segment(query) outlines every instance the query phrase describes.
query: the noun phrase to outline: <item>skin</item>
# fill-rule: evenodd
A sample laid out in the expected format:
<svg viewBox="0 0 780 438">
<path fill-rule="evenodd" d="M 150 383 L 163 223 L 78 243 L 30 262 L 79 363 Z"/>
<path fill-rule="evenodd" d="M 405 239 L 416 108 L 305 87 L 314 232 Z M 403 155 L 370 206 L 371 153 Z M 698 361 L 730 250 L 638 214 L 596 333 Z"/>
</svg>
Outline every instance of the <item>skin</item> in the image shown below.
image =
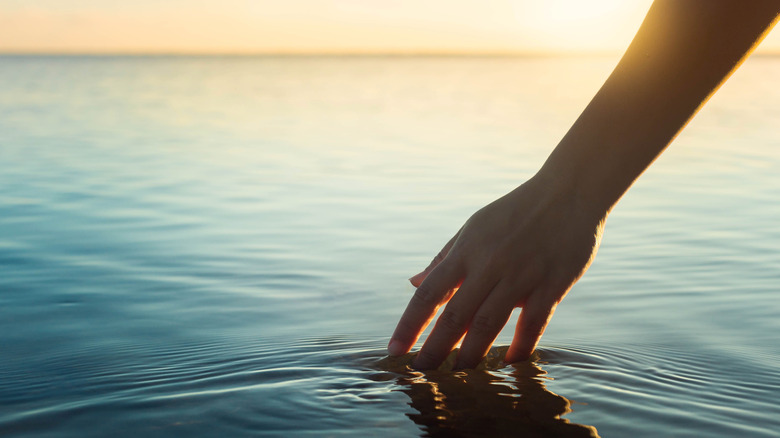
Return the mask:
<svg viewBox="0 0 780 438">
<path fill-rule="evenodd" d="M 696 0 L 657 0 L 617 67 L 535 176 L 519 187 L 473 214 L 424 271 L 409 279 L 416 289 L 387 346 L 391 356 L 407 354 L 441 306 L 446 306 L 412 365 L 417 369 L 435 369 L 462 340 L 455 368 L 472 368 L 481 361 L 516 307 L 523 308 L 505 362 L 511 363 L 527 359 L 534 350 L 558 304 L 588 268 L 596 254 L 609 212 L 643 171 L 650 166 L 714 92 L 740 64 L 776 22 L 780 11 L 780 1 Z"/>
</svg>

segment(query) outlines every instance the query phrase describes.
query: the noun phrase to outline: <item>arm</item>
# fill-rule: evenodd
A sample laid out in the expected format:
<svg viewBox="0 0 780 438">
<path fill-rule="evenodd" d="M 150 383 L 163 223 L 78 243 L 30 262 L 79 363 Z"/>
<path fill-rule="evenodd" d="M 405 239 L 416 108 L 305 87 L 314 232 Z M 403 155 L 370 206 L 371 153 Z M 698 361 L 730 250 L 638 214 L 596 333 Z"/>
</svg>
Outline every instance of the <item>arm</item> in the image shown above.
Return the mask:
<svg viewBox="0 0 780 438">
<path fill-rule="evenodd" d="M 463 369 L 477 365 L 508 320 L 513 307 L 523 307 L 505 362 L 510 363 L 529 357 L 559 302 L 588 268 L 598 248 L 606 218 L 615 204 L 645 169 L 649 167 L 712 94 L 739 65 L 774 24 L 780 12 L 780 1 L 692 0 L 656 0 L 636 36 L 610 77 L 534 177 L 508 194 L 475 213 L 424 271 L 410 279 L 417 289 L 400 320 L 388 347 L 390 354 L 399 355 L 409 351 L 441 305 L 447 305 L 415 361 L 415 368 L 436 368 L 461 339 L 462 343 L 456 366 Z"/>
<path fill-rule="evenodd" d="M 654 2 L 634 40 L 612 74 L 549 158 L 542 171 L 558 175 L 573 173 L 570 182 L 588 189 L 587 197 L 597 202 L 601 208 L 609 209 L 684 127 L 699 109 L 740 64 L 771 28 L 780 12 L 780 2 L 776 0 L 739 2 L 735 0 L 699 1 L 680 1 L 667 0 Z"/>
</svg>

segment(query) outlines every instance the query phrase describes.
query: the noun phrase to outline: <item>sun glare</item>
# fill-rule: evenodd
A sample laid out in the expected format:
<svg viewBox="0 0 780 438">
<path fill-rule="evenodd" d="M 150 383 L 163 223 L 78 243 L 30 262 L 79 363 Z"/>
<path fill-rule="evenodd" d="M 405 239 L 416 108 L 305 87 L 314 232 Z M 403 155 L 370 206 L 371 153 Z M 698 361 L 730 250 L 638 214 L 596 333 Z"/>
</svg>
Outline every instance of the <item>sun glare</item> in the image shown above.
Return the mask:
<svg viewBox="0 0 780 438">
<path fill-rule="evenodd" d="M 627 2 L 620 0 L 583 1 L 569 0 L 550 0 L 542 2 L 529 2 L 521 0 L 514 0 L 514 10 L 518 25 L 526 28 L 537 34 L 541 44 L 552 50 L 563 48 L 568 51 L 595 50 L 613 50 L 627 46 L 650 5 L 651 1 L 637 2 Z"/>
<path fill-rule="evenodd" d="M 619 11 L 621 4 L 626 3 L 621 0 L 582 1 L 564 0 L 550 0 L 543 2 L 537 2 L 530 4 L 524 2 L 526 8 L 535 13 L 541 22 L 552 25 L 560 23 L 567 24 L 574 22 L 590 21 L 595 19 L 614 18 L 618 17 L 610 16 Z"/>
</svg>

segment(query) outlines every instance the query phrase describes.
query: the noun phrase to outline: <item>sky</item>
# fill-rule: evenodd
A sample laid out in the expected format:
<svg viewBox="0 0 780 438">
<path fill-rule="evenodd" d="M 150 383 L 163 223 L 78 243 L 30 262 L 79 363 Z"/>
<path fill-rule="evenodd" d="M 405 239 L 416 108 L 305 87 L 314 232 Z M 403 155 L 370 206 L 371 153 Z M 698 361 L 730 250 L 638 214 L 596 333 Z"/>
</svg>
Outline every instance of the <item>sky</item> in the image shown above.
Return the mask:
<svg viewBox="0 0 780 438">
<path fill-rule="evenodd" d="M 650 5 L 650 0 L 367 0 L 71 0 L 0 0 L 0 52 L 67 53 L 530 53 L 621 52 L 627 47 Z M 780 31 L 774 31 L 758 49 L 764 52 L 780 52 Z"/>
</svg>

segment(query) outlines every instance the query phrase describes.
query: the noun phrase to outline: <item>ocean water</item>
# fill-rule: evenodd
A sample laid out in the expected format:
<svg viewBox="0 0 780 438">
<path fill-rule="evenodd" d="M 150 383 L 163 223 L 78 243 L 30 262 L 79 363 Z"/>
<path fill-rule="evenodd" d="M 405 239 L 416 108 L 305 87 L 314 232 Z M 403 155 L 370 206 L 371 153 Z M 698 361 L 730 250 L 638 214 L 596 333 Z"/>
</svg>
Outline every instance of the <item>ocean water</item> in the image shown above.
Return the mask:
<svg viewBox="0 0 780 438">
<path fill-rule="evenodd" d="M 408 369 L 409 357 L 387 359 L 385 345 L 413 290 L 405 279 L 418 272 L 473 212 L 532 176 L 616 64 L 617 57 L 326 57 L 0 56 L 0 437 L 399 436 L 649 436 L 780 437 L 780 86 L 780 58 L 754 57 L 743 66 L 631 190 L 610 217 L 596 263 L 561 304 L 532 361 L 504 367 L 499 358 L 511 340 L 513 323 L 500 336 L 488 359 L 479 370 L 415 372 Z"/>
</svg>

